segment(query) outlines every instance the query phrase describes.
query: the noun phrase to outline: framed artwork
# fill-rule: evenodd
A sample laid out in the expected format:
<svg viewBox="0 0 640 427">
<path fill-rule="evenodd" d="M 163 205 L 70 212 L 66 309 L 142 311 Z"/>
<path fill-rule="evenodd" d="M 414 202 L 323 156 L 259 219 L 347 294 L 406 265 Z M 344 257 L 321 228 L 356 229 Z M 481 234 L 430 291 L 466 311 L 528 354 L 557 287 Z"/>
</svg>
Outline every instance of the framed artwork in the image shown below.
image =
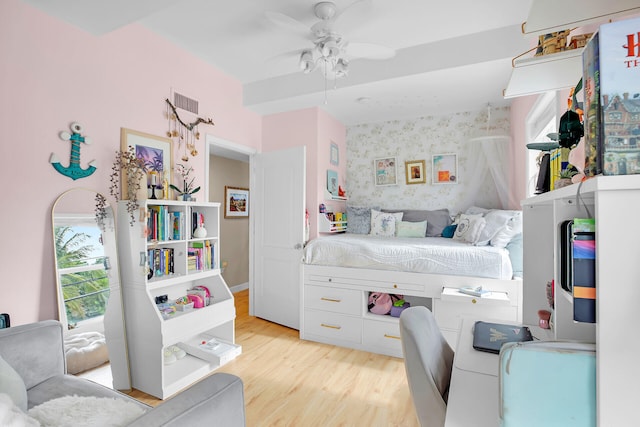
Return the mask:
<svg viewBox="0 0 640 427">
<path fill-rule="evenodd" d="M 330 194 L 338 196 L 338 186 L 339 188 L 338 179 L 338 175 L 337 171 L 331 170 L 327 170 L 327 189 Z"/>
<path fill-rule="evenodd" d="M 397 185 L 397 170 L 396 166 L 397 162 L 395 157 L 388 157 L 386 158 L 380 158 L 374 159 L 375 184 L 376 186 L 393 185 Z"/>
<path fill-rule="evenodd" d="M 458 175 L 457 171 L 458 167 L 457 162 L 457 154 L 438 154 L 432 156 L 432 180 L 433 184 L 458 184 Z"/>
<path fill-rule="evenodd" d="M 337 144 L 335 143 L 331 143 L 330 150 L 330 163 L 334 165 L 339 165 L 339 148 Z"/>
<path fill-rule="evenodd" d="M 162 191 L 162 186 L 165 179 L 167 183 L 172 184 L 173 158 L 173 144 L 171 139 L 148 134 L 125 128 L 121 128 L 121 151 L 126 151 L 129 146 L 133 147 L 137 158 L 143 158 L 148 177 L 150 172 L 156 172 L 158 177 L 156 190 Z M 121 177 L 121 195 L 123 199 L 127 192 L 127 181 Z"/>
<path fill-rule="evenodd" d="M 405 166 L 406 184 L 417 184 L 426 183 L 425 168 L 425 160 L 414 160 L 410 161 L 405 161 Z"/>
<path fill-rule="evenodd" d="M 225 204 L 224 218 L 240 218 L 249 216 L 249 189 L 227 186 L 225 186 L 225 199 L 224 206 Z"/>
</svg>

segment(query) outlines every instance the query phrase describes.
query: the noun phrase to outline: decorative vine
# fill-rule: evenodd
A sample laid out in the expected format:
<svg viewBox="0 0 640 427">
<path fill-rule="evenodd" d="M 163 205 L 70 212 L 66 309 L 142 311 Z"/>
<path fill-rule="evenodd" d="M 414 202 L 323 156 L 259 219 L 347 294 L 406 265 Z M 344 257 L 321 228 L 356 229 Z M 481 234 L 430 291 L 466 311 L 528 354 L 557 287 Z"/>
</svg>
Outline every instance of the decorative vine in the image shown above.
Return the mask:
<svg viewBox="0 0 640 427">
<path fill-rule="evenodd" d="M 167 111 L 167 116 L 169 120 L 169 129 L 166 134 L 170 138 L 177 138 L 179 146 L 180 145 L 184 144 L 184 153 L 181 159 L 185 162 L 189 160 L 188 153 L 192 156 L 195 157 L 198 153 L 195 147 L 195 141 L 200 139 L 200 134 L 198 130 L 198 125 L 202 124 L 211 125 L 215 125 L 211 118 L 204 119 L 198 116 L 194 122 L 188 123 L 181 119 L 176 108 L 169 99 L 165 99 L 165 101 L 172 112 Z"/>
</svg>

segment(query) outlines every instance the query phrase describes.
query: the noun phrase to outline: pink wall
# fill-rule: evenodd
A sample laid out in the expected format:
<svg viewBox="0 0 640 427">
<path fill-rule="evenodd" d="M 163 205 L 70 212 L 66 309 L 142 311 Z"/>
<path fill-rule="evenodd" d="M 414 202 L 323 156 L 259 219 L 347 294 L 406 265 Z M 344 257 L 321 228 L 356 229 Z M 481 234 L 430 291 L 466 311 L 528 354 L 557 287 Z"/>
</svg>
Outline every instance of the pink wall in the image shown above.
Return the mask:
<svg viewBox="0 0 640 427">
<path fill-rule="evenodd" d="M 326 185 L 326 170 L 329 168 L 337 170 L 341 184 L 344 188 L 346 173 L 346 127 L 320 108 L 311 108 L 294 112 L 275 114 L 263 117 L 263 152 L 306 145 L 306 207 L 310 214 L 310 238 L 317 236 L 317 225 L 318 205 L 324 202 L 324 189 Z M 330 144 L 333 140 L 339 147 L 342 158 L 338 167 L 330 165 Z"/>
<path fill-rule="evenodd" d="M 95 37 L 77 28 L 51 17 L 17 0 L 5 0 L 0 3 L 0 126 L 4 131 L 0 145 L 0 157 L 5 162 L 1 170 L 3 197 L 0 221 L 3 225 L 3 242 L 0 246 L 0 312 L 10 312 L 14 325 L 57 317 L 51 224 L 51 208 L 57 196 L 73 187 L 86 187 L 108 194 L 109 175 L 114 153 L 120 146 L 120 128 L 124 127 L 163 136 L 167 129 L 164 99 L 170 96 L 171 87 L 199 99 L 202 114 L 213 118 L 215 126 L 201 127 L 201 131 L 257 149 L 261 148 L 262 118 L 242 107 L 242 87 L 240 82 L 185 52 L 169 42 L 154 35 L 141 26 L 131 25 L 100 37 Z M 68 165 L 70 144 L 57 137 L 73 121 L 80 121 L 93 144 L 82 148 L 81 164 L 84 168 L 91 159 L 98 160 L 98 169 L 91 177 L 74 181 L 56 172 L 49 163 L 50 153 L 55 152 L 63 165 Z M 201 154 L 190 161 L 196 170 L 199 185 L 203 184 L 205 147 L 202 142 L 197 148 Z"/>
<path fill-rule="evenodd" d="M 347 189 L 346 180 L 347 171 L 346 144 L 346 127 L 322 110 L 319 110 L 318 118 L 319 120 L 318 132 L 317 179 L 317 197 L 311 201 L 308 197 L 309 210 L 312 220 L 312 225 L 311 230 L 316 232 L 311 237 L 317 236 L 317 226 L 319 211 L 318 207 L 320 203 L 325 203 L 328 211 L 339 212 L 346 212 L 346 205 L 344 202 L 328 201 L 324 198 L 324 191 L 327 187 L 327 182 L 326 178 L 328 169 L 334 170 L 338 172 L 338 181 L 343 189 Z M 338 145 L 339 153 L 339 163 L 337 166 L 330 163 L 330 147 L 332 142 Z"/>
</svg>

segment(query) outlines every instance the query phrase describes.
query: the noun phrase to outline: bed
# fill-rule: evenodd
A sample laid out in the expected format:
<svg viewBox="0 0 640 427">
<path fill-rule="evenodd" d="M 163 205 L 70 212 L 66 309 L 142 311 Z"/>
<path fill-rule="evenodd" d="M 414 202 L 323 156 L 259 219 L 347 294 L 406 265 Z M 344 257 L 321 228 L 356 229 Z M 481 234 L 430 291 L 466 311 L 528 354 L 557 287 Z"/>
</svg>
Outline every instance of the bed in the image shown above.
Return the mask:
<svg viewBox="0 0 640 427">
<path fill-rule="evenodd" d="M 457 217 L 454 225 L 447 209 L 434 211 L 414 210 L 382 210 L 363 208 L 361 214 L 353 209 L 347 211 L 349 224 L 347 233 L 321 236 L 308 242 L 303 251 L 303 279 L 300 338 L 401 357 L 397 318 L 372 314 L 366 309 L 370 292 L 382 292 L 402 295 L 411 305 L 425 305 L 433 311 L 443 333 L 451 345 L 455 346 L 461 317 L 467 315 L 518 322 L 522 321 L 522 279 L 521 212 L 473 207 Z M 466 286 L 480 286 L 490 292 L 487 297 L 477 298 L 457 291 Z M 375 215 L 387 220 L 387 230 L 380 230 L 381 221 L 374 222 Z M 389 227 L 392 222 L 400 228 Z"/>
<path fill-rule="evenodd" d="M 344 234 L 322 236 L 311 241 L 305 248 L 303 262 L 307 265 L 315 265 L 409 272 L 439 274 L 447 274 L 498 279 L 511 279 L 514 273 L 508 249 L 490 246 L 477 246 L 443 237 L 404 238 L 400 237 L 392 238 L 368 235 L 344 233 Z"/>
</svg>

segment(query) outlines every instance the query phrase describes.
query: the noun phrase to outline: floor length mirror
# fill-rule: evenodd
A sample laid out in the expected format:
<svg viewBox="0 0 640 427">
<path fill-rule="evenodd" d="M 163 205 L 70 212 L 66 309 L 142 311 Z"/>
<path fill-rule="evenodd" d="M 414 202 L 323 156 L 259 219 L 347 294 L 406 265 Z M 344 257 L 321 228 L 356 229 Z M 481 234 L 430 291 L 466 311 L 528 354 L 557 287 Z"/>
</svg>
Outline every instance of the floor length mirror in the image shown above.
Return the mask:
<svg viewBox="0 0 640 427">
<path fill-rule="evenodd" d="M 126 333 L 123 314 L 123 306 L 117 252 L 114 211 L 101 194 L 88 189 L 78 188 L 67 191 L 59 196 L 52 209 L 52 218 L 59 316 L 60 321 L 67 326 L 65 337 L 65 346 L 68 373 L 85 375 L 89 372 L 102 371 L 99 382 L 108 382 L 109 373 L 112 384 L 107 384 L 118 390 L 130 390 L 131 386 L 126 343 Z"/>
</svg>

